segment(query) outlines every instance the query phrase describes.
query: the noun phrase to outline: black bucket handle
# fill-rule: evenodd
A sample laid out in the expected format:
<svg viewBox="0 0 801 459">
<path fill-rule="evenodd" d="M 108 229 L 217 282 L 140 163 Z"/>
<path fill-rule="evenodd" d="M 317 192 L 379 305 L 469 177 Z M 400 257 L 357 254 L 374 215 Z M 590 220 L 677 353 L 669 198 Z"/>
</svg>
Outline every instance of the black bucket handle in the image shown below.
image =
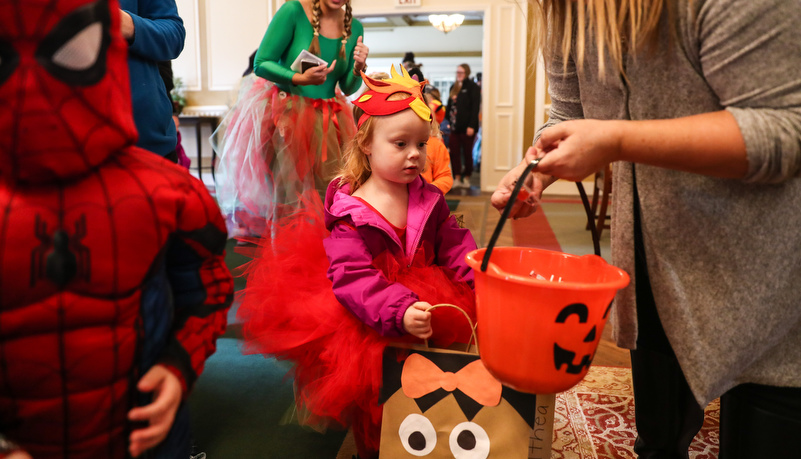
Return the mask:
<svg viewBox="0 0 801 459">
<path fill-rule="evenodd" d="M 493 233 L 485 252 L 480 269 L 482 272 L 486 272 L 492 251 L 499 237 L 505 223 L 508 217 L 527 176 L 540 162 L 540 157 L 531 161 L 527 166 L 517 181 L 510 197 L 502 213 L 499 221 Z"/>
</svg>

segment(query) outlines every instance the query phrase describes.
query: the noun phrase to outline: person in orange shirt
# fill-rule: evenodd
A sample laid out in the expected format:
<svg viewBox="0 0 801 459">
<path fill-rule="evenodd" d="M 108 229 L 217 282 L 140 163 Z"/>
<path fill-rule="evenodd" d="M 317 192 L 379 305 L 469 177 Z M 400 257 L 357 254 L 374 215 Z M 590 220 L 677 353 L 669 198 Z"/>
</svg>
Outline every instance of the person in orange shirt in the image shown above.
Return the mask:
<svg viewBox="0 0 801 459">
<path fill-rule="evenodd" d="M 450 165 L 450 155 L 443 141 L 437 136 L 431 136 L 428 141 L 427 146 L 427 155 L 426 166 L 421 175 L 425 181 L 434 185 L 445 194 L 453 187 L 453 178 Z"/>
<path fill-rule="evenodd" d="M 441 101 L 441 96 L 439 91 L 435 86 L 428 85 L 424 94 L 424 97 L 431 110 L 434 117 L 438 124 L 442 123 L 445 117 L 445 107 Z"/>
</svg>

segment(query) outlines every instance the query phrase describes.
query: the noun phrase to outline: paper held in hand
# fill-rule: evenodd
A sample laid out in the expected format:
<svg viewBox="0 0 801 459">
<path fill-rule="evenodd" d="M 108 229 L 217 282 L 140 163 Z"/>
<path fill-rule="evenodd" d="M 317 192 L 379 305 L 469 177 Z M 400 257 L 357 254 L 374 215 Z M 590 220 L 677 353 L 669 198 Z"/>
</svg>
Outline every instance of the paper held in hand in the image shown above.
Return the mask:
<svg viewBox="0 0 801 459">
<path fill-rule="evenodd" d="M 308 68 L 313 67 L 320 65 L 328 65 L 328 62 L 306 50 L 302 50 L 290 67 L 290 69 L 296 72 L 300 73 L 304 73 Z"/>
</svg>

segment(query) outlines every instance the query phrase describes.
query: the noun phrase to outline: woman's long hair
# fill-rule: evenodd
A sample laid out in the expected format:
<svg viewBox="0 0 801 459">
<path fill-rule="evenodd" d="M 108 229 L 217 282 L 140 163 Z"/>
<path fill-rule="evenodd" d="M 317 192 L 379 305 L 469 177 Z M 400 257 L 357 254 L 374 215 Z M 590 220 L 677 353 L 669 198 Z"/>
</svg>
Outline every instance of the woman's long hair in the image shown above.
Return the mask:
<svg viewBox="0 0 801 459">
<path fill-rule="evenodd" d="M 449 96 L 452 98 L 458 95 L 462 88 L 462 84 L 464 80 L 460 81 L 457 80 L 452 87 Z M 467 63 L 463 63 L 458 66 L 464 70 L 465 74 L 464 79 L 470 78 L 471 73 L 471 69 Z"/>
<path fill-rule="evenodd" d="M 623 75 L 623 56 L 628 51 L 636 52 L 655 44 L 658 26 L 662 12 L 670 0 L 529 0 L 531 24 L 535 32 L 532 37 L 532 48 L 535 54 L 542 49 L 546 64 L 554 59 L 561 60 L 566 68 L 568 60 L 563 57 L 569 56 L 572 49 L 576 50 L 575 60 L 579 71 L 583 71 L 585 47 L 589 39 L 594 41 L 597 49 L 599 66 L 598 73 L 604 75 L 608 60 Z"/>
<path fill-rule="evenodd" d="M 320 4 L 320 0 L 312 0 L 312 19 L 311 24 L 314 30 L 314 35 L 310 45 L 308 51 L 318 56 L 320 55 L 319 35 L 320 19 L 322 12 Z M 344 30 L 340 52 L 340 57 L 347 60 L 346 51 L 346 45 L 352 33 L 352 9 L 349 1 L 345 5 Z"/>
</svg>

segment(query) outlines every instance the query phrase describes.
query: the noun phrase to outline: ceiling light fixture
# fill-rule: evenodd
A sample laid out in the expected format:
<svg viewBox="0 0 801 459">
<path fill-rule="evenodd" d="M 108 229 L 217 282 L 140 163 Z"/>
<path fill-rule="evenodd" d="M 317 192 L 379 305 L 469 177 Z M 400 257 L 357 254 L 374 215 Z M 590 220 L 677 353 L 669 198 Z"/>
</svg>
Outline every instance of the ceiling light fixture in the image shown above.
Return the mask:
<svg viewBox="0 0 801 459">
<path fill-rule="evenodd" d="M 437 29 L 445 33 L 447 33 L 459 27 L 464 22 L 464 15 L 460 14 L 452 14 L 448 15 L 442 14 L 431 14 L 429 18 L 430 23 Z"/>
</svg>

